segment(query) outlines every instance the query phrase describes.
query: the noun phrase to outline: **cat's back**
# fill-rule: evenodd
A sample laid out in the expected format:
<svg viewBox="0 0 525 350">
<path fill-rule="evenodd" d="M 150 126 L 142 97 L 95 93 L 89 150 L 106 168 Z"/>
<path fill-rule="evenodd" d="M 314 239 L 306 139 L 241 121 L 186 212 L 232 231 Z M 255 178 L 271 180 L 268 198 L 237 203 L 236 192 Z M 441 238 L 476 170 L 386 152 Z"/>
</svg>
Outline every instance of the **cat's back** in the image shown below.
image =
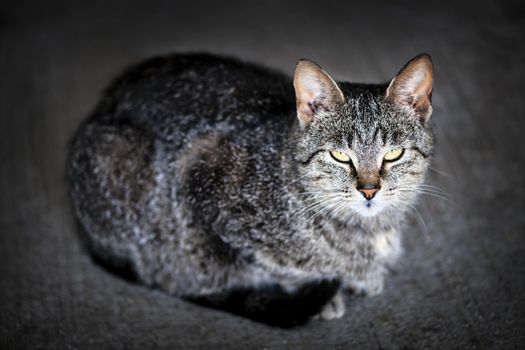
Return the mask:
<svg viewBox="0 0 525 350">
<path fill-rule="evenodd" d="M 267 122 L 272 122 L 290 125 L 293 121 L 294 101 L 293 85 L 290 78 L 281 73 L 233 58 L 206 54 L 174 54 L 150 59 L 127 70 L 108 88 L 102 101 L 97 108 L 93 118 L 100 120 L 121 120 L 150 129 L 161 136 L 175 128 L 177 132 L 187 133 L 196 128 L 209 128 L 217 126 L 224 129 L 248 129 L 257 127 Z"/>
</svg>

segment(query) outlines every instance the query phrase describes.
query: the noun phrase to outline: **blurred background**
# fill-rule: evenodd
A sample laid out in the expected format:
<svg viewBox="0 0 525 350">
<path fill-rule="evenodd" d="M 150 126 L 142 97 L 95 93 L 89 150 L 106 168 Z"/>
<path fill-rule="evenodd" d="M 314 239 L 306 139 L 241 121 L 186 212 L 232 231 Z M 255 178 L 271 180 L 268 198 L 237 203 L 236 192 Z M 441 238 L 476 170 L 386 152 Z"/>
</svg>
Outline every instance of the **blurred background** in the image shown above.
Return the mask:
<svg viewBox="0 0 525 350">
<path fill-rule="evenodd" d="M 523 181 L 525 166 L 524 49 L 525 13 L 520 1 L 453 2 L 333 1 L 125 1 L 20 1 L 0 4 L 0 349 L 223 349 L 424 349 L 515 349 L 525 342 L 525 188 Z M 308 57 L 323 66 L 335 79 L 357 82 L 389 81 L 410 58 L 424 51 L 432 55 L 435 64 L 434 121 L 438 141 L 437 152 L 427 182 L 443 190 L 441 197 L 422 197 L 404 233 L 405 255 L 386 280 L 386 289 L 380 296 L 368 298 L 348 297 L 348 310 L 343 319 L 327 322 L 316 321 L 290 330 L 274 328 L 216 310 L 204 308 L 128 282 L 93 263 L 79 241 L 64 182 L 64 166 L 68 142 L 81 120 L 89 113 L 112 78 L 129 65 L 153 55 L 189 51 L 201 51 L 232 55 L 291 73 L 298 59 Z"/>
</svg>

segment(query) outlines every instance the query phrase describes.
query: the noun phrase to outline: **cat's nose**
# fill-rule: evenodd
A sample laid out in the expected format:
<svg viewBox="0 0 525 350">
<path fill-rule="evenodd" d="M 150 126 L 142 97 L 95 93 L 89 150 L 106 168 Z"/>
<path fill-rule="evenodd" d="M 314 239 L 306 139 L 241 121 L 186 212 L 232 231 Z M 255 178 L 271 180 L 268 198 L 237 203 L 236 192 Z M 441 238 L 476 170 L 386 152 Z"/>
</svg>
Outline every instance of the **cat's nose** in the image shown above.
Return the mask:
<svg viewBox="0 0 525 350">
<path fill-rule="evenodd" d="M 379 185 L 369 184 L 365 184 L 356 189 L 358 189 L 358 190 L 366 199 L 371 200 L 375 195 L 380 188 L 380 186 Z"/>
</svg>

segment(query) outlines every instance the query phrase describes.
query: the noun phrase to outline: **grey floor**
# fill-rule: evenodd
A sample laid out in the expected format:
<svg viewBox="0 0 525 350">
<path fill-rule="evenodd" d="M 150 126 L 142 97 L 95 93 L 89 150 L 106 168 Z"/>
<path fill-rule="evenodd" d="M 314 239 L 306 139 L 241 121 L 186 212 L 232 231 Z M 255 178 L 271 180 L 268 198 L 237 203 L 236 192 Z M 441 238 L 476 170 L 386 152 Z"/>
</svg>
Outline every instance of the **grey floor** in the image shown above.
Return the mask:
<svg viewBox="0 0 525 350">
<path fill-rule="evenodd" d="M 0 6 L 0 349 L 26 349 L 248 349 L 474 349 L 523 348 L 525 340 L 525 188 L 523 184 L 525 154 L 524 53 L 525 15 L 519 2 L 445 3 L 416 2 L 411 4 L 361 2 L 357 5 L 334 1 L 284 3 L 279 1 L 249 4 L 245 1 L 204 3 L 197 0 L 183 4 L 178 2 L 98 1 L 4 5 Z M 193 50 L 232 54 L 291 73 L 297 58 L 310 57 L 340 80 L 375 82 L 387 80 L 411 57 L 423 51 L 433 55 L 436 71 L 434 120 L 438 139 L 437 154 L 427 183 L 439 186 L 454 203 L 435 197 L 423 197 L 405 232 L 406 254 L 388 280 L 385 293 L 373 298 L 352 298 L 344 319 L 328 322 L 315 322 L 289 330 L 274 328 L 226 313 L 197 306 L 122 280 L 93 263 L 80 244 L 65 189 L 63 175 L 67 141 L 111 78 L 129 64 L 155 54 Z"/>
</svg>

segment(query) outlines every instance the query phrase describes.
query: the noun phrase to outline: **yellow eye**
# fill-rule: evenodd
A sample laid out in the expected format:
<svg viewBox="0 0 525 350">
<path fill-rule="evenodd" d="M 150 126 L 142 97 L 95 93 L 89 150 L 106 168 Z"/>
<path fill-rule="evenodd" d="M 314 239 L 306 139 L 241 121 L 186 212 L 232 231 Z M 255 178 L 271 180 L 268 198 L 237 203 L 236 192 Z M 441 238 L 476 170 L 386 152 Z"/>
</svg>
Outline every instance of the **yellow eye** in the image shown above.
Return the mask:
<svg viewBox="0 0 525 350">
<path fill-rule="evenodd" d="M 333 150 L 329 152 L 331 155 L 336 161 L 344 163 L 350 163 L 351 161 L 350 156 L 342 152 L 335 150 Z"/>
<path fill-rule="evenodd" d="M 404 149 L 402 148 L 397 148 L 389 151 L 385 154 L 384 159 L 386 161 L 395 161 L 399 159 L 400 159 L 404 152 Z"/>
</svg>

